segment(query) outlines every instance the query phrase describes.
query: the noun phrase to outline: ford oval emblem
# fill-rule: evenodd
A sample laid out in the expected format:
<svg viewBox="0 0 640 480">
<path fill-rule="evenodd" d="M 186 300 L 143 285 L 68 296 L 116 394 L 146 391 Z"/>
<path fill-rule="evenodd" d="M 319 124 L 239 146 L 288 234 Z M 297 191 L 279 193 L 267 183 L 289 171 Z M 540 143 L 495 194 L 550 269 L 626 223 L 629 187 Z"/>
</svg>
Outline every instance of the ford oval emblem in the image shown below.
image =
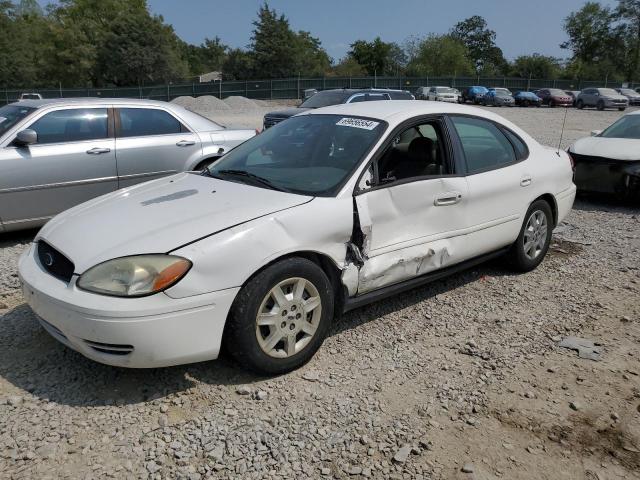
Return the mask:
<svg viewBox="0 0 640 480">
<path fill-rule="evenodd" d="M 45 253 L 44 257 L 44 261 L 45 265 L 49 267 L 53 265 L 54 261 L 54 259 L 51 253 Z"/>
</svg>

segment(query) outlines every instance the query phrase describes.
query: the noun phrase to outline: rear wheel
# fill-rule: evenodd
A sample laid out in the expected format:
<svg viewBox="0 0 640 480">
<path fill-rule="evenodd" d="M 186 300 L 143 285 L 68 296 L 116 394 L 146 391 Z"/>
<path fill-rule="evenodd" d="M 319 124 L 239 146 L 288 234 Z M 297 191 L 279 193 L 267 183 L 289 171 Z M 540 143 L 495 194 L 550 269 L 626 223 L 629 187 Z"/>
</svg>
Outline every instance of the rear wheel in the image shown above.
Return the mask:
<svg viewBox="0 0 640 480">
<path fill-rule="evenodd" d="M 576 104 L 576 107 L 581 110 L 584 108 L 584 102 L 582 100 L 578 100 Z"/>
<path fill-rule="evenodd" d="M 269 266 L 253 278 L 242 288 L 233 304 L 226 327 L 225 338 L 227 351 L 244 367 L 263 374 L 282 374 L 300 367 L 310 360 L 322 344 L 328 332 L 333 317 L 334 297 L 331 283 L 321 268 L 311 261 L 303 258 L 289 258 Z"/>
<path fill-rule="evenodd" d="M 605 106 L 603 101 L 599 101 L 597 104 L 597 110 L 602 111 L 605 109 Z"/>
<path fill-rule="evenodd" d="M 626 107 L 619 107 L 618 110 L 621 111 L 625 111 Z"/>
<path fill-rule="evenodd" d="M 548 250 L 552 234 L 553 222 L 553 216 L 549 204 L 543 200 L 537 200 L 532 204 L 528 210 L 519 235 L 516 241 L 512 246 L 508 254 L 509 261 L 515 270 L 525 272 L 535 269 L 542 261 Z"/>
<path fill-rule="evenodd" d="M 550 100 L 548 105 L 549 105 L 550 108 L 554 108 L 556 106 L 554 101 L 552 100 Z"/>
<path fill-rule="evenodd" d="M 522 102 L 522 106 L 525 107 L 529 107 L 530 104 L 529 100 L 525 100 Z"/>
</svg>

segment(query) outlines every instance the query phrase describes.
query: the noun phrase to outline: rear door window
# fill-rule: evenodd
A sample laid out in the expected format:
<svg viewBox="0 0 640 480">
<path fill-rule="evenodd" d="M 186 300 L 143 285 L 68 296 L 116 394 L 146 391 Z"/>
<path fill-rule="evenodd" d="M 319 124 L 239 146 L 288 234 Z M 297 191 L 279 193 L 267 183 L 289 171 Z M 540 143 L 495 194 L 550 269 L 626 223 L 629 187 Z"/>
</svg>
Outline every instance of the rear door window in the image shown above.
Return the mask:
<svg viewBox="0 0 640 480">
<path fill-rule="evenodd" d="M 502 131 L 493 123 L 479 118 L 452 116 L 451 118 L 461 142 L 465 157 L 469 174 L 476 173 L 501 167 L 516 162 L 516 153 L 512 144 Z"/>
<path fill-rule="evenodd" d="M 108 113 L 106 108 L 86 108 L 84 109 L 69 109 L 54 111 L 46 114 L 28 127 L 36 132 L 38 136 L 37 144 L 66 143 L 108 138 Z"/>
<path fill-rule="evenodd" d="M 180 121 L 164 110 L 144 108 L 121 108 L 119 111 L 120 120 L 119 137 L 133 137 L 176 134 L 186 131 L 186 128 L 182 125 Z"/>
</svg>

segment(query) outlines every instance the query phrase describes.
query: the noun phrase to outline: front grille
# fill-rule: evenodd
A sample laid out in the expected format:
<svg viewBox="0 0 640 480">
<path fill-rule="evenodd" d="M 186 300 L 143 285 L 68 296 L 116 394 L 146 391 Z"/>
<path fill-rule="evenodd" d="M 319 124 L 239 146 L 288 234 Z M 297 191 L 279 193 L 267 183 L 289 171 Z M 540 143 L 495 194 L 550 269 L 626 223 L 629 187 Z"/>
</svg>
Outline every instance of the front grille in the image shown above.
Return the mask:
<svg viewBox="0 0 640 480">
<path fill-rule="evenodd" d="M 121 356 L 127 355 L 133 352 L 134 348 L 132 345 L 108 344 L 106 343 L 96 342 L 88 340 L 83 341 L 92 349 L 100 353 Z"/>
<path fill-rule="evenodd" d="M 75 267 L 74 264 L 61 253 L 41 239 L 37 246 L 37 252 L 39 260 L 43 268 L 49 273 L 55 277 L 68 283 L 71 279 L 73 275 Z"/>
<path fill-rule="evenodd" d="M 269 128 L 282 121 L 285 118 L 273 117 L 268 117 L 268 116 L 264 118 L 263 126 L 265 130 L 266 129 Z"/>
</svg>

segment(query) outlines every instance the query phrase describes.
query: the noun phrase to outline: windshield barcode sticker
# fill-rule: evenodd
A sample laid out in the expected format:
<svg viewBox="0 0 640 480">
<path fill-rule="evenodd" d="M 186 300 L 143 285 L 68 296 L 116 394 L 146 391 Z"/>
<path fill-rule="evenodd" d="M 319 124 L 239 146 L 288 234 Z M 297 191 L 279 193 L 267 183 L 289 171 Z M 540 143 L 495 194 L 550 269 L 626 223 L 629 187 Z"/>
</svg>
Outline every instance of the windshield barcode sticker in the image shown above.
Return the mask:
<svg viewBox="0 0 640 480">
<path fill-rule="evenodd" d="M 379 122 L 368 120 L 356 118 L 347 118 L 345 117 L 336 123 L 336 125 L 341 126 L 347 126 L 351 127 L 364 129 L 368 130 L 372 130 L 376 128 L 379 124 Z"/>
</svg>

